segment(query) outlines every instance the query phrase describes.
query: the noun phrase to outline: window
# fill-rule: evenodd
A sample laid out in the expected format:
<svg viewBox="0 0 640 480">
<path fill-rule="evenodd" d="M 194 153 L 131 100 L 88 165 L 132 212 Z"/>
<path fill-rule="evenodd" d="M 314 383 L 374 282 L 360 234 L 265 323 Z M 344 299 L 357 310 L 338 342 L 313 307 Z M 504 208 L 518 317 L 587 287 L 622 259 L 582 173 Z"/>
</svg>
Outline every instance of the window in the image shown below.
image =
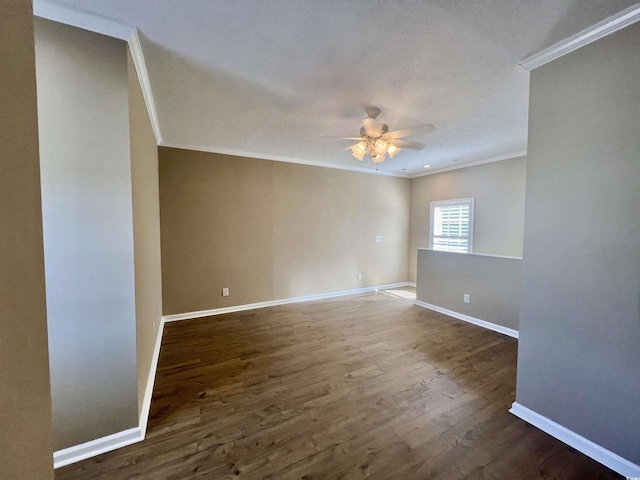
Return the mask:
<svg viewBox="0 0 640 480">
<path fill-rule="evenodd" d="M 473 250 L 473 229 L 474 207 L 474 198 L 465 198 L 443 201 L 433 201 L 430 205 L 430 237 L 429 245 L 432 250 L 449 251 L 464 253 L 471 253 Z"/>
</svg>

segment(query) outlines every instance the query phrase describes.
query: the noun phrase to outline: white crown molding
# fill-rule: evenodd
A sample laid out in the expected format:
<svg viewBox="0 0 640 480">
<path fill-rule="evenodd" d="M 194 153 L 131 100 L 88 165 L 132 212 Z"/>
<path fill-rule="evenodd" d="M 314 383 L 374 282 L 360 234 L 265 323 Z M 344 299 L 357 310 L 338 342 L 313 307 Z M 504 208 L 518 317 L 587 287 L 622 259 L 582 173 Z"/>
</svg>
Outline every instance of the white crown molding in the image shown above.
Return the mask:
<svg viewBox="0 0 640 480">
<path fill-rule="evenodd" d="M 405 287 L 416 285 L 409 282 L 399 282 L 401 283 L 388 284 L 375 287 L 369 287 L 305 296 L 263 302 L 206 310 L 167 315 L 162 317 L 164 322 L 171 322 L 205 317 L 269 307 L 331 298 L 362 293 L 374 291 Z"/>
<path fill-rule="evenodd" d="M 128 43 L 135 67 L 156 141 L 159 146 L 162 138 L 157 113 L 144 57 L 137 28 L 99 15 L 51 3 L 46 0 L 34 0 L 33 11 L 35 16 L 100 34 L 126 41 Z"/>
<path fill-rule="evenodd" d="M 582 47 L 611 34 L 619 30 L 640 20 L 640 4 L 636 4 L 612 16 L 585 29 L 580 32 L 522 60 L 519 65 L 529 71 L 533 70 L 547 63 L 557 59 Z"/>
<path fill-rule="evenodd" d="M 78 445 L 54 452 L 53 454 L 54 464 L 54 468 L 58 468 L 126 446 L 144 440 L 144 435 L 139 427 L 135 427 L 124 431 L 119 432 Z"/>
<path fill-rule="evenodd" d="M 427 171 L 411 175 L 410 178 L 416 178 L 459 169 L 491 163 L 521 157 L 527 155 L 527 150 L 516 152 L 499 156 L 462 163 L 457 163 L 448 167 L 436 168 L 431 168 Z"/>
<path fill-rule="evenodd" d="M 133 27 L 129 25 L 95 14 L 52 3 L 46 0 L 33 0 L 33 14 L 38 17 L 90 31 L 122 40 L 127 41 L 129 40 Z"/>
<path fill-rule="evenodd" d="M 411 178 L 406 174 L 401 174 L 387 171 L 345 166 L 336 164 L 336 165 L 320 162 L 294 158 L 241 150 L 188 144 L 172 142 L 163 140 L 158 146 L 180 149 L 244 157 L 266 160 L 306 165 L 371 174 L 404 178 Z"/>
<path fill-rule="evenodd" d="M 419 300 L 415 300 L 414 304 L 421 307 L 432 310 L 475 325 L 518 339 L 520 333 L 516 330 L 470 316 L 434 305 Z"/>
<path fill-rule="evenodd" d="M 640 477 L 640 466 L 633 463 L 576 433 L 524 406 L 514 401 L 509 411 L 514 415 L 561 441 L 620 474 L 628 478 L 635 478 Z"/>
<path fill-rule="evenodd" d="M 143 95 L 154 135 L 156 140 L 156 144 L 160 145 L 162 139 L 158 117 L 145 60 L 137 28 L 133 28 L 128 39 L 128 43 L 137 74 L 138 79 Z"/>
</svg>

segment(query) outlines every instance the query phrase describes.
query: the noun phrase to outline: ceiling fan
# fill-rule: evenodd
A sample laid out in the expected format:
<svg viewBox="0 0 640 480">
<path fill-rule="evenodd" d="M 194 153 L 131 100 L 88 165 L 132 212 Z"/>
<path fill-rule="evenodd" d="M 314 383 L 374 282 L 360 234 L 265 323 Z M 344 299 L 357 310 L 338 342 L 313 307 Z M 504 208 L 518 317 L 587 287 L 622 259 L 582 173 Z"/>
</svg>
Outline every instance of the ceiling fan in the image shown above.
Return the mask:
<svg viewBox="0 0 640 480">
<path fill-rule="evenodd" d="M 363 121 L 359 137 L 341 137 L 345 140 L 357 140 L 357 143 L 347 148 L 351 151 L 353 156 L 362 162 L 366 154 L 370 155 L 377 168 L 377 165 L 385 160 L 387 155 L 391 158 L 395 157 L 403 148 L 409 149 L 420 150 L 426 146 L 425 144 L 403 140 L 402 138 L 418 134 L 428 133 L 436 129 L 430 124 L 403 130 L 390 131 L 387 125 L 379 120 L 382 113 L 381 109 L 374 107 L 367 107 L 365 110 L 368 116 Z"/>
</svg>

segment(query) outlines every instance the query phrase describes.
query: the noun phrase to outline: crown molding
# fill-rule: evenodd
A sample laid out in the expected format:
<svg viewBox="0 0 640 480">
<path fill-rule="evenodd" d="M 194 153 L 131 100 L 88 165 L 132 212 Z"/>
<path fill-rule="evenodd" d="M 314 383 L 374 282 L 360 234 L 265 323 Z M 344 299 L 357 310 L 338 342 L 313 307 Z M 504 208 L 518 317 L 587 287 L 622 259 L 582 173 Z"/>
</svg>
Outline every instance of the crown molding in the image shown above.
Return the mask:
<svg viewBox="0 0 640 480">
<path fill-rule="evenodd" d="M 580 32 L 522 60 L 519 65 L 529 71 L 531 71 L 547 63 L 557 59 L 586 45 L 609 35 L 619 30 L 640 20 L 640 4 L 636 4 L 612 16 L 585 29 Z"/>
<path fill-rule="evenodd" d="M 158 117 L 149 77 L 137 27 L 133 28 L 128 39 L 128 43 L 145 103 L 146 105 L 150 121 L 157 145 L 161 145 L 162 139 Z"/>
<path fill-rule="evenodd" d="M 286 157 L 255 152 L 233 149 L 187 144 L 165 141 L 163 139 L 159 146 L 180 149 L 235 156 L 290 163 L 349 171 L 395 177 L 404 178 L 411 178 L 406 174 L 402 174 L 381 170 L 374 170 L 326 163 L 290 157 Z"/>
<path fill-rule="evenodd" d="M 95 14 L 52 3 L 46 0 L 33 0 L 33 14 L 38 17 L 90 31 L 122 40 L 127 41 L 129 40 L 133 27 L 127 24 L 120 22 Z"/>
<path fill-rule="evenodd" d="M 132 56 L 152 127 L 157 144 L 161 144 L 162 138 L 157 113 L 138 31 L 135 27 L 103 16 L 55 4 L 45 0 L 33 0 L 33 12 L 35 16 L 125 41 L 127 42 Z"/>
<path fill-rule="evenodd" d="M 448 171 L 486 164 L 520 157 L 527 155 L 527 150 L 521 151 L 494 157 L 462 163 L 458 163 L 447 167 L 431 169 L 427 171 L 412 175 L 410 178 L 417 178 L 430 175 L 441 173 Z"/>
</svg>

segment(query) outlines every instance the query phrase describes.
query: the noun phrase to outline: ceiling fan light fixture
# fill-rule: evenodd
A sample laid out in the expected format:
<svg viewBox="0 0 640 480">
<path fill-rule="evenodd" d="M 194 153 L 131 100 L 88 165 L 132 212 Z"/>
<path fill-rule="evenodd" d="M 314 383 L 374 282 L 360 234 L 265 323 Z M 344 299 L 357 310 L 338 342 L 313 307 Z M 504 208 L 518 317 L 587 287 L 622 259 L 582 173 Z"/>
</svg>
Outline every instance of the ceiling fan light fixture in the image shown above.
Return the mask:
<svg viewBox="0 0 640 480">
<path fill-rule="evenodd" d="M 389 143 L 388 151 L 387 152 L 389 156 L 389 158 L 393 158 L 402 150 L 394 145 L 395 144 Z"/>
<path fill-rule="evenodd" d="M 384 123 L 379 121 L 381 110 L 376 107 L 366 107 L 368 118 L 363 120 L 359 137 L 343 137 L 344 140 L 362 140 L 348 148 L 346 148 L 351 150 L 353 156 L 362 162 L 365 155 L 370 156 L 374 163 L 378 164 L 383 162 L 388 157 L 393 158 L 403 149 L 421 150 L 427 145 L 401 139 L 415 133 L 426 132 L 432 132 L 435 128 L 431 124 L 421 126 L 410 129 L 400 130 L 389 132 L 389 127 Z M 395 142 L 399 143 L 404 148 L 400 148 Z"/>
<path fill-rule="evenodd" d="M 363 143 L 365 142 L 361 142 L 357 144 L 356 144 L 351 147 L 352 155 L 359 160 L 362 161 L 366 150 L 366 144 Z"/>
<path fill-rule="evenodd" d="M 384 140 L 382 138 L 378 138 L 375 142 L 375 153 L 378 155 L 383 155 L 387 153 L 388 147 L 388 143 Z"/>
</svg>

